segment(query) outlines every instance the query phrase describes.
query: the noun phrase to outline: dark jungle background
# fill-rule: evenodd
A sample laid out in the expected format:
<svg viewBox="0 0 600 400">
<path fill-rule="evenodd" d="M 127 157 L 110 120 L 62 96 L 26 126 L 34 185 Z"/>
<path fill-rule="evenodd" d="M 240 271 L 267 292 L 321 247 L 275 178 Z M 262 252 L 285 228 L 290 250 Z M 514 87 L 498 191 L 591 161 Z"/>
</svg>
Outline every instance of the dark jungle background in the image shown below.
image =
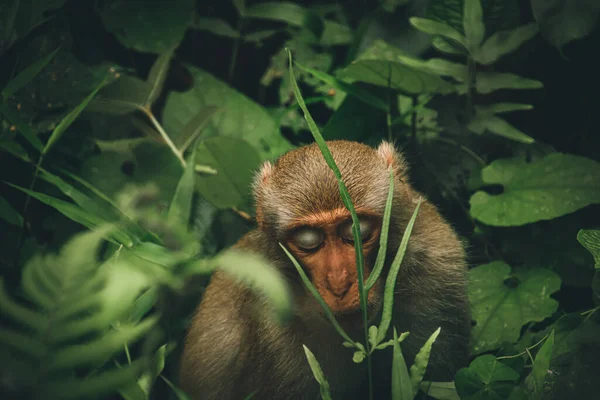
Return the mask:
<svg viewBox="0 0 600 400">
<path fill-rule="evenodd" d="M 310 111 L 326 139 L 347 139 L 374 145 L 391 139 L 409 160 L 413 184 L 435 203 L 468 245 L 470 292 L 473 314 L 473 363 L 458 373 L 453 383 L 438 386 L 430 395 L 442 399 L 591 399 L 600 396 L 600 267 L 600 56 L 599 2 L 592 0 L 377 0 L 270 2 L 235 0 L 0 0 L 0 391 L 3 399 L 39 398 L 186 399 L 177 385 L 178 358 L 188 320 L 223 252 L 254 226 L 250 184 L 259 163 L 314 140 L 292 93 L 286 47 L 293 51 L 294 71 Z M 250 282 L 261 281 L 261 268 L 239 277 Z M 464 10 L 480 7 L 482 18 L 465 18 Z M 262 288 L 277 303 L 276 289 Z"/>
</svg>

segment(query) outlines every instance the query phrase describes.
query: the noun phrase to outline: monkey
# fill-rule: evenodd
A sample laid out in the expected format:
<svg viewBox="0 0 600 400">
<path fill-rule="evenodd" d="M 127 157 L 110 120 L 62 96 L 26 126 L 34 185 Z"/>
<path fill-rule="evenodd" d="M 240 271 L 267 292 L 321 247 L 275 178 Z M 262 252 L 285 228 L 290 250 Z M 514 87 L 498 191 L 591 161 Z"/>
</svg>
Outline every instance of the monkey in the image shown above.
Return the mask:
<svg viewBox="0 0 600 400">
<path fill-rule="evenodd" d="M 337 333 L 314 298 L 302 283 L 294 266 L 278 244 L 283 244 L 299 262 L 345 331 L 354 339 L 364 341 L 364 327 L 359 306 L 358 278 L 350 213 L 343 204 L 337 181 L 316 144 L 312 143 L 287 152 L 274 163 L 265 162 L 255 176 L 254 189 L 257 228 L 243 236 L 234 247 L 265 256 L 288 282 L 294 301 L 293 319 L 287 324 L 278 324 L 271 316 L 271 312 L 264 298 L 222 272 L 215 272 L 191 321 L 181 358 L 179 375 L 181 387 L 194 399 L 244 399 L 254 393 L 253 399 L 319 399 L 319 387 L 306 360 L 302 345 L 306 345 L 315 355 L 328 381 L 333 399 L 368 398 L 366 362 L 353 363 L 351 349 L 342 346 L 343 339 Z M 379 246 L 379 238 L 389 187 L 390 167 L 393 172 L 394 188 L 385 269 L 367 296 L 369 324 L 374 324 L 381 313 L 385 277 L 419 199 L 423 199 L 411 235 L 395 288 L 392 325 L 400 332 L 411 332 L 400 346 L 409 367 L 423 344 L 439 326 L 442 330 L 432 348 L 426 377 L 438 381 L 451 381 L 456 371 L 468 363 L 471 322 L 466 284 L 466 258 L 463 244 L 435 207 L 409 184 L 407 162 L 391 143 L 383 141 L 376 149 L 356 142 L 338 140 L 327 142 L 358 215 L 364 255 L 364 279 L 369 278 Z M 391 351 L 377 349 L 374 353 L 374 371 L 377 399 L 389 397 L 391 386 Z"/>
</svg>

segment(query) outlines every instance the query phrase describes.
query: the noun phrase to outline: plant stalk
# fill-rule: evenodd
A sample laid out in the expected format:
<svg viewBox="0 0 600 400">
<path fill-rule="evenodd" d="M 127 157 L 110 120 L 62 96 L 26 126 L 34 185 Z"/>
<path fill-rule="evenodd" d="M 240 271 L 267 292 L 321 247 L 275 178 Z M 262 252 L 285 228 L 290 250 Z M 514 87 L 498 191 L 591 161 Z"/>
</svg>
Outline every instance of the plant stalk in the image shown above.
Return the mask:
<svg viewBox="0 0 600 400">
<path fill-rule="evenodd" d="M 186 168 L 186 162 L 183 157 L 183 156 L 172 141 L 161 125 L 156 119 L 151 111 L 147 108 L 143 108 L 143 111 L 148 117 L 154 126 L 160 134 L 162 138 L 176 156 L 180 162 L 183 168 Z"/>
</svg>

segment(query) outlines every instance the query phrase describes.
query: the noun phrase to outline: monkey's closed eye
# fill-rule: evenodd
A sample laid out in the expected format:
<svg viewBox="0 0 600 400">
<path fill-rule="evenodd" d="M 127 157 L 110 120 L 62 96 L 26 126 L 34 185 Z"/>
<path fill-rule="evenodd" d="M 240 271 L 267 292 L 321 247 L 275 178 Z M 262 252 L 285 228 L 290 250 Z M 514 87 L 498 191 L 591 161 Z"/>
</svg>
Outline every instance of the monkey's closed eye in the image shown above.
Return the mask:
<svg viewBox="0 0 600 400">
<path fill-rule="evenodd" d="M 322 244 L 323 240 L 323 233 L 319 230 L 311 228 L 302 228 L 293 233 L 291 237 L 291 241 L 299 248 L 303 250 L 309 251 L 314 250 Z"/>
<path fill-rule="evenodd" d="M 363 240 L 367 239 L 372 235 L 373 227 L 373 222 L 367 219 L 359 218 L 361 237 Z M 350 243 L 354 242 L 352 231 L 352 220 L 345 222 L 342 226 L 340 230 L 340 235 L 344 241 Z"/>
</svg>

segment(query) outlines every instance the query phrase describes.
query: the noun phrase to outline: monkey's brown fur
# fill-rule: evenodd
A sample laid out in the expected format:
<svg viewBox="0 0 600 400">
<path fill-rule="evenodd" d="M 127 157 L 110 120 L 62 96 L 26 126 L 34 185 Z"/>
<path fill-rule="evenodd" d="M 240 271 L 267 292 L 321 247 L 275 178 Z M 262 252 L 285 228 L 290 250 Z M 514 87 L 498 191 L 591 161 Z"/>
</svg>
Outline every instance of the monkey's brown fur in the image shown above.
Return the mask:
<svg viewBox="0 0 600 400">
<path fill-rule="evenodd" d="M 318 304 L 305 289 L 294 268 L 278 246 L 287 225 L 298 219 L 319 212 L 343 208 L 336 180 L 326 164 L 317 146 L 313 144 L 292 151 L 284 155 L 273 165 L 266 163 L 257 176 L 255 184 L 258 228 L 242 238 L 235 247 L 259 253 L 266 257 L 286 276 L 292 288 L 295 301 L 295 317 L 289 325 L 279 325 L 272 320 L 268 306 L 261 297 L 220 272 L 215 273 L 192 322 L 182 357 L 180 376 L 181 386 L 195 399 L 242 399 L 255 391 L 254 399 L 318 399 L 319 390 L 305 357 L 302 345 L 306 345 L 316 356 L 330 384 L 334 399 L 362 398 L 366 382 L 365 363 L 352 363 L 352 350 L 341 346 L 342 340 L 326 320 Z M 443 329 L 433 347 L 428 369 L 429 379 L 451 380 L 455 371 L 467 362 L 470 333 L 470 318 L 466 288 L 464 251 L 452 228 L 444 221 L 431 203 L 423 201 L 416 221 L 396 287 L 393 324 L 400 332 L 409 331 L 410 335 L 401 345 L 409 367 L 418 349 L 439 326 Z M 388 188 L 389 166 L 395 173 L 395 186 L 386 271 L 394 257 L 406 225 L 420 196 L 408 183 L 404 161 L 389 143 L 383 143 L 377 150 L 355 142 L 333 141 L 328 144 L 356 208 L 383 214 Z M 389 395 L 390 351 L 375 351 L 376 384 L 382 399 Z M 363 341 L 360 317 L 353 315 L 341 319 L 350 336 Z M 383 284 L 378 284 L 372 290 L 377 291 L 375 311 L 379 311 Z"/>
</svg>

